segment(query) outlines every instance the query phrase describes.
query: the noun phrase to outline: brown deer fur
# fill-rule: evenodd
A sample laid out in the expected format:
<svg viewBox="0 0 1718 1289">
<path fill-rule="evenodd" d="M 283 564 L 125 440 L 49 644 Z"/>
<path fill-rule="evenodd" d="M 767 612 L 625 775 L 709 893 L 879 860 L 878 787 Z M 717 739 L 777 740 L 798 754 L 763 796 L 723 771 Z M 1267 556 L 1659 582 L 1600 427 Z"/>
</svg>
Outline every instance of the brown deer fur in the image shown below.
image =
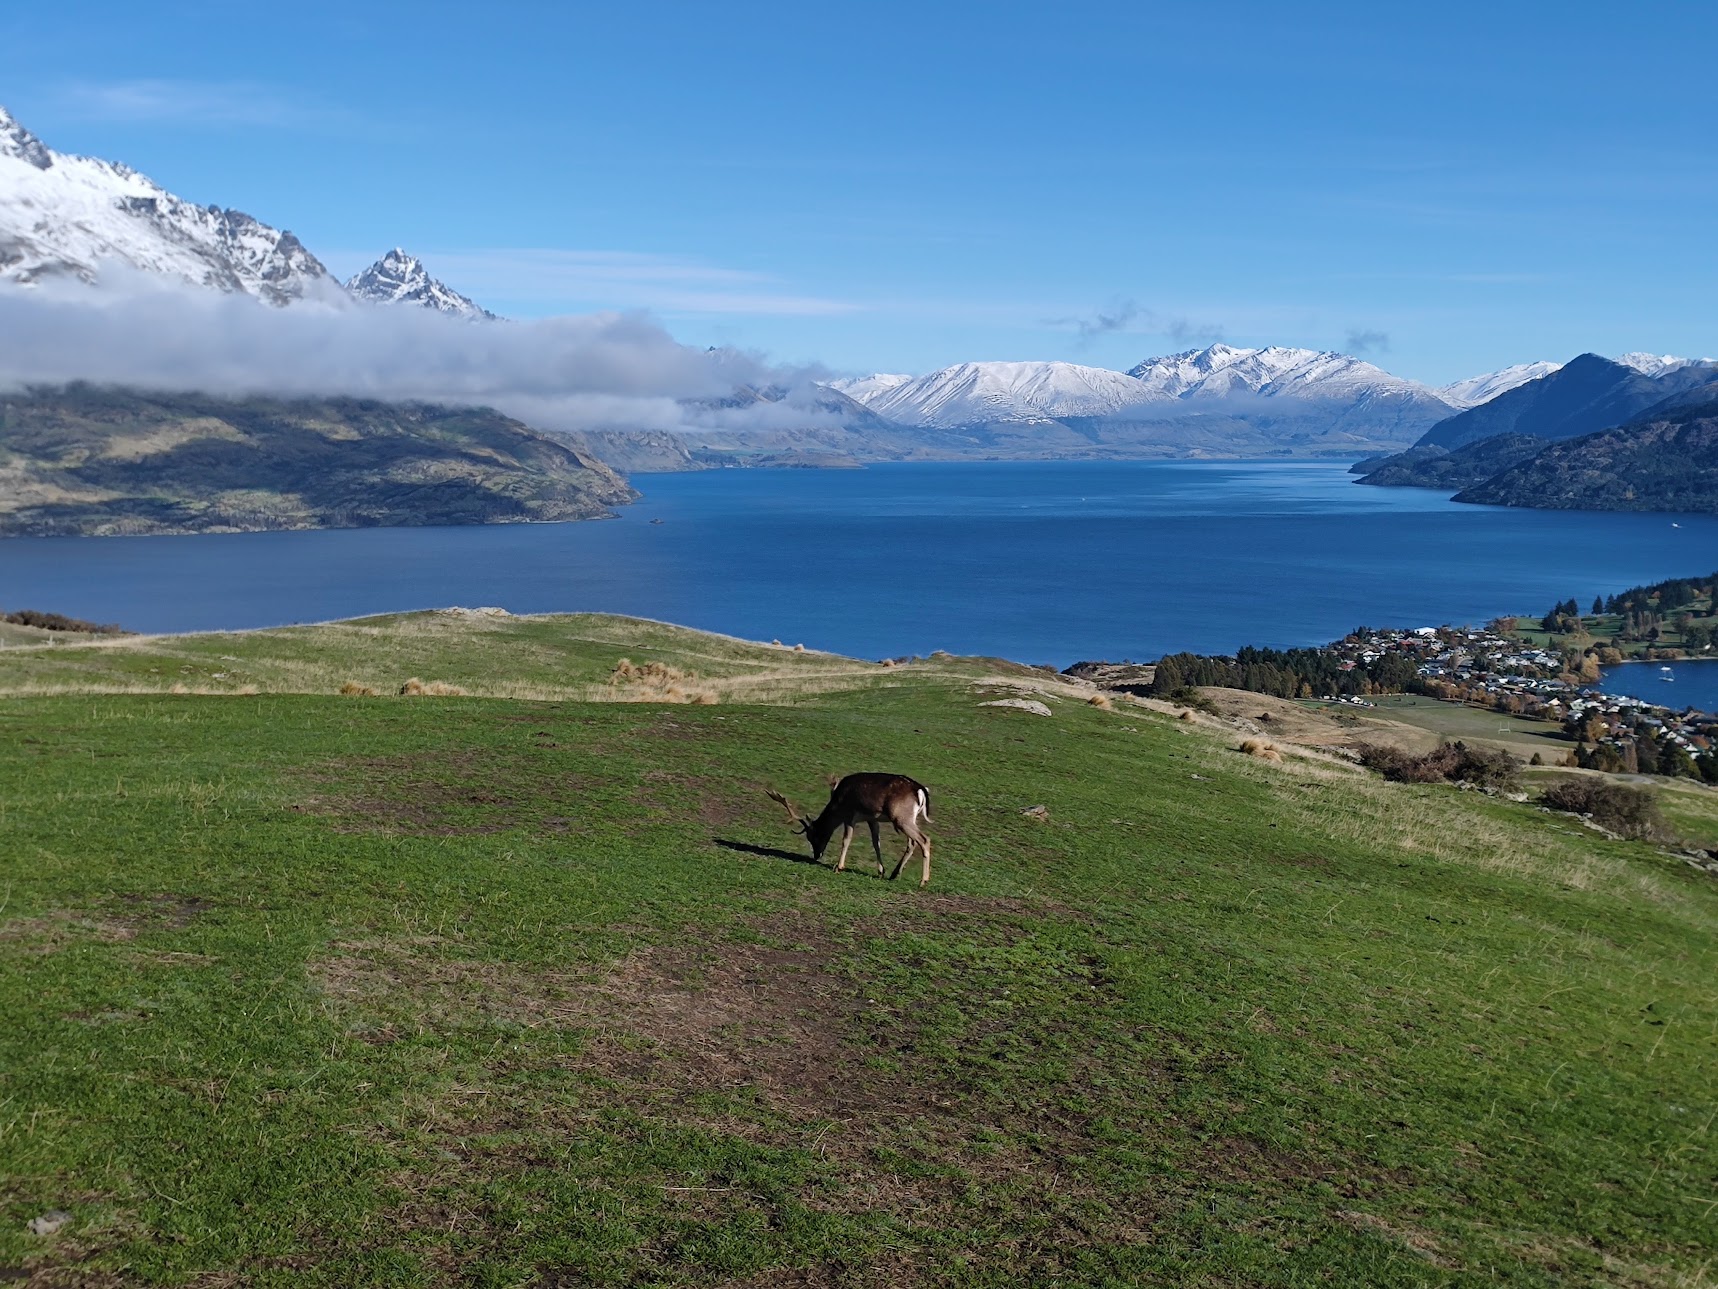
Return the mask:
<svg viewBox="0 0 1718 1289">
<path fill-rule="evenodd" d="M 929 824 L 929 795 L 923 785 L 904 775 L 879 773 L 859 773 L 846 776 L 833 784 L 829 801 L 816 819 L 806 820 L 782 794 L 771 790 L 766 794 L 785 808 L 798 830 L 808 839 L 814 858 L 820 860 L 838 827 L 843 831 L 843 842 L 836 869 L 843 871 L 856 824 L 863 821 L 869 828 L 880 878 L 884 871 L 879 825 L 886 821 L 907 838 L 907 849 L 889 877 L 895 881 L 916 847 L 922 854 L 921 888 L 929 883 L 931 847 L 922 825 Z"/>
</svg>

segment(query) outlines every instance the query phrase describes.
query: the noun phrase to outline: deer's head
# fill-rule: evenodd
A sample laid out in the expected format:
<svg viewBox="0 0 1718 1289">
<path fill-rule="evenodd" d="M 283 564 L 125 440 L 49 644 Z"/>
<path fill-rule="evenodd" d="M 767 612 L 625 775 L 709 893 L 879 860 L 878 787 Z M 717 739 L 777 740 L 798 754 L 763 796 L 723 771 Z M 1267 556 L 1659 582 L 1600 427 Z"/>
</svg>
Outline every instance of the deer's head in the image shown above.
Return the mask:
<svg viewBox="0 0 1718 1289">
<path fill-rule="evenodd" d="M 816 821 L 805 818 L 784 795 L 774 790 L 766 790 L 766 795 L 779 804 L 785 809 L 795 832 L 805 836 L 811 848 L 814 859 L 820 860 L 830 838 L 830 833 L 819 830 L 816 826 Z"/>
</svg>

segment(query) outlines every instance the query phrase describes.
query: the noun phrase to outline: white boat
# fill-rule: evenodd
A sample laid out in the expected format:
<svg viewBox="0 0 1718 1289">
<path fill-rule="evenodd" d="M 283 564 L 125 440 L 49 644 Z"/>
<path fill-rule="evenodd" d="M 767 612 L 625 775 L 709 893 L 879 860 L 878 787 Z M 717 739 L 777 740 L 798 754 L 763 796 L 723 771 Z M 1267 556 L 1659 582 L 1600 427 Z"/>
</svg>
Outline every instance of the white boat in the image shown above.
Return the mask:
<svg viewBox="0 0 1718 1289">
<path fill-rule="evenodd" d="M 1668 666 L 1662 666 L 1660 669 L 1659 680 L 1667 682 L 1674 682 L 1674 676 L 1672 668 Z"/>
</svg>

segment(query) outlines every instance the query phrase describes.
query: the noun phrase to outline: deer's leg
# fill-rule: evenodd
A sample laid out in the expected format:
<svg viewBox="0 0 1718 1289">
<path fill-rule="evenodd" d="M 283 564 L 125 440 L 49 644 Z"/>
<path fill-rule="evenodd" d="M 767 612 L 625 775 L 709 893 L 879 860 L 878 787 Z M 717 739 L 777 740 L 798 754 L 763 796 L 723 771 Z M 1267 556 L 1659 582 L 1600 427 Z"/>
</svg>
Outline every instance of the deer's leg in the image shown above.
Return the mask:
<svg viewBox="0 0 1718 1289">
<path fill-rule="evenodd" d="M 930 879 L 931 863 L 931 852 L 929 839 L 921 837 L 920 842 L 923 859 L 922 866 L 921 889 L 928 885 Z"/>
<path fill-rule="evenodd" d="M 847 857 L 854 831 L 852 824 L 848 823 L 843 826 L 843 842 L 837 866 L 835 871 L 844 871 Z"/>
<path fill-rule="evenodd" d="M 880 834 L 879 823 L 875 820 L 869 820 L 868 824 L 876 860 L 878 877 L 882 877 L 884 872 L 884 863 L 880 846 Z"/>
<path fill-rule="evenodd" d="M 912 855 L 915 843 L 912 834 L 907 833 L 908 840 L 906 848 L 901 858 L 890 875 L 889 880 L 896 880 L 899 876 L 905 865 Z"/>
</svg>

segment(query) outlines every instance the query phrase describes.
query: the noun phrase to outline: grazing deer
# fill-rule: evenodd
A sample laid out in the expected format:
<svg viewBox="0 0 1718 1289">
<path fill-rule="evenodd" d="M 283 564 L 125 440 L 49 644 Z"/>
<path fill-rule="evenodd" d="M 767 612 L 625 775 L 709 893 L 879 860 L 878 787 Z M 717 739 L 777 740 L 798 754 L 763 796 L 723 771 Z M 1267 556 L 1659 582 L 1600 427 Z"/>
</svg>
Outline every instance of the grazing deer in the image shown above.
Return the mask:
<svg viewBox="0 0 1718 1289">
<path fill-rule="evenodd" d="M 909 840 L 906 850 L 889 879 L 896 880 L 916 846 L 922 853 L 921 888 L 929 883 L 931 848 L 922 826 L 929 823 L 929 793 L 920 783 L 900 774 L 860 773 L 833 780 L 830 800 L 816 819 L 806 820 L 782 794 L 769 789 L 766 794 L 786 809 L 797 830 L 807 838 L 815 860 L 820 860 L 838 827 L 845 832 L 836 871 L 843 871 L 856 824 L 862 820 L 868 825 L 881 878 L 884 866 L 880 843 L 879 823 L 887 821 Z"/>
</svg>

